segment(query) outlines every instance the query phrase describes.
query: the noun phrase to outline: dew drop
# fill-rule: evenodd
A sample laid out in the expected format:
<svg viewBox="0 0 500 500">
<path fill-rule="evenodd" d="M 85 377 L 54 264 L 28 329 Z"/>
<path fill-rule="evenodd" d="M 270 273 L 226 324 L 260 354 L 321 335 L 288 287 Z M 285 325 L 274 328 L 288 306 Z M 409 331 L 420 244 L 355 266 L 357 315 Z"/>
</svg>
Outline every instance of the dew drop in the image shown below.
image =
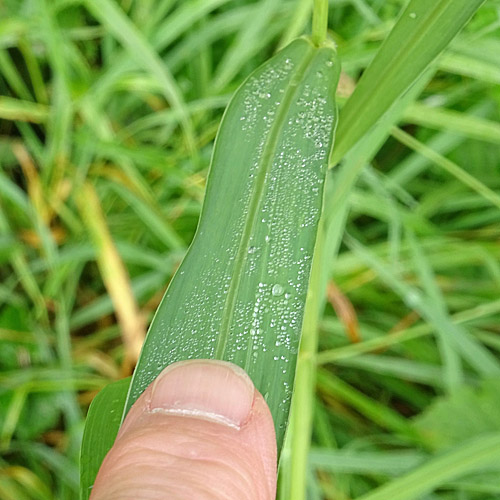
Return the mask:
<svg viewBox="0 0 500 500">
<path fill-rule="evenodd" d="M 412 19 L 416 19 L 417 15 L 415 12 L 411 12 L 409 15 L 410 18 Z"/>
<path fill-rule="evenodd" d="M 250 254 L 254 254 L 256 252 L 257 248 L 254 246 L 250 246 L 248 250 L 249 255 Z"/>
<path fill-rule="evenodd" d="M 280 296 L 284 293 L 284 289 L 282 285 L 279 284 L 275 284 L 272 289 L 272 295 L 275 296 Z"/>
<path fill-rule="evenodd" d="M 418 307 L 421 301 L 421 296 L 419 292 L 418 291 L 410 290 L 404 297 L 404 299 L 405 303 L 410 307 L 414 307 L 412 308 Z"/>
</svg>

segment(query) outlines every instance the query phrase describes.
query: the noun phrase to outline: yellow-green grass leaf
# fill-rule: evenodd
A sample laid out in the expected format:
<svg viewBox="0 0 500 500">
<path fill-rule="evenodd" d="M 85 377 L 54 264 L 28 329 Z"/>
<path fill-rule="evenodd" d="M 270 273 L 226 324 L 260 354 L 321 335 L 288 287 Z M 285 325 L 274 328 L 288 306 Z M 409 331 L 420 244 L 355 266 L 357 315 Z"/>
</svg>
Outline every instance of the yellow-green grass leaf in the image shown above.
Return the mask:
<svg viewBox="0 0 500 500">
<path fill-rule="evenodd" d="M 47 120 L 49 114 L 49 110 L 47 106 L 29 101 L 22 100 L 4 96 L 0 98 L 0 118 L 7 120 L 23 121 L 37 123 L 41 123 Z"/>
</svg>

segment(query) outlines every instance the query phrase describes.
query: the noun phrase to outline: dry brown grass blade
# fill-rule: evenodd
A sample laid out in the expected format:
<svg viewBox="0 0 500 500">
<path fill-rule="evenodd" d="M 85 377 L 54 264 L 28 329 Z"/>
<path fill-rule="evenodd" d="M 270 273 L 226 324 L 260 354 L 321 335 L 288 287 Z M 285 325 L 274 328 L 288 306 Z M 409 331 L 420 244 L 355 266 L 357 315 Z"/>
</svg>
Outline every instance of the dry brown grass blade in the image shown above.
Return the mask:
<svg viewBox="0 0 500 500">
<path fill-rule="evenodd" d="M 49 224 L 51 216 L 49 208 L 45 202 L 42 185 L 41 184 L 37 169 L 31 156 L 24 145 L 20 142 L 14 141 L 11 146 L 12 151 L 21 167 L 24 176 L 26 180 L 28 195 L 36 211 L 40 216 L 44 223 Z"/>
<path fill-rule="evenodd" d="M 49 229 L 53 239 L 58 244 L 64 243 L 66 236 L 66 231 L 62 226 L 54 224 L 55 216 L 57 212 L 57 208 L 62 204 L 65 191 L 61 188 L 56 195 L 48 195 L 40 178 L 38 169 L 32 157 L 22 142 L 14 141 L 11 146 L 12 151 L 22 169 L 26 182 L 28 196 L 36 212 L 39 216 L 42 223 Z M 37 232 L 31 229 L 25 229 L 20 231 L 20 236 L 23 241 L 34 248 L 41 248 L 41 237 Z"/>
<path fill-rule="evenodd" d="M 340 74 L 339 84 L 337 90 L 337 95 L 341 98 L 347 98 L 351 96 L 354 91 L 356 84 L 355 80 L 346 73 L 343 70 Z"/>
<path fill-rule="evenodd" d="M 394 334 L 407 329 L 411 327 L 420 319 L 420 315 L 415 311 L 412 311 L 405 316 L 393 327 L 389 330 L 388 334 Z"/>
<path fill-rule="evenodd" d="M 82 217 L 97 250 L 97 263 L 105 286 L 112 301 L 123 339 L 125 350 L 123 369 L 124 374 L 130 373 L 138 358 L 145 336 L 146 329 L 144 317 L 140 311 L 132 291 L 129 275 L 113 241 L 96 191 L 91 184 L 86 182 L 78 198 L 78 206 Z"/>
<path fill-rule="evenodd" d="M 352 343 L 358 343 L 361 339 L 359 331 L 359 325 L 355 309 L 349 300 L 336 285 L 333 281 L 329 281 L 327 288 L 327 299 L 334 309 L 339 319 L 345 327 L 348 336 Z"/>
</svg>

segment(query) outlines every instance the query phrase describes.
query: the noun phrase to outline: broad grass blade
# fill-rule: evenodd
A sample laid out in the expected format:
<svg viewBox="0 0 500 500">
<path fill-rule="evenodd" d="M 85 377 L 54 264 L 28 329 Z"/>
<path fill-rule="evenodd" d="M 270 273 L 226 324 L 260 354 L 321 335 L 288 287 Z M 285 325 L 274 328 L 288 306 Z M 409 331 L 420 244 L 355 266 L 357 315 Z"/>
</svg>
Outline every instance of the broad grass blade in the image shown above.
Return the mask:
<svg viewBox="0 0 500 500">
<path fill-rule="evenodd" d="M 124 406 L 130 382 L 130 377 L 112 383 L 107 386 L 95 397 L 90 406 L 86 421 L 81 450 L 80 461 L 80 500 L 88 500 L 98 471 L 104 458 L 112 446 L 119 429 Z"/>
<path fill-rule="evenodd" d="M 365 71 L 356 88 L 341 112 L 335 147 L 331 159 L 332 164 L 338 163 L 357 141 L 359 141 L 396 100 L 411 86 L 424 70 L 449 43 L 485 0 L 411 0 L 369 67 Z"/>
<path fill-rule="evenodd" d="M 283 441 L 293 387 L 296 360 L 312 258 L 322 206 L 324 182 L 336 119 L 335 92 L 339 71 L 335 50 L 332 46 L 316 47 L 307 39 L 303 38 L 295 41 L 254 72 L 236 93 L 226 111 L 216 141 L 201 219 L 193 244 L 171 283 L 153 321 L 131 384 L 126 411 L 165 366 L 176 361 L 194 358 L 216 358 L 233 362 L 246 369 L 269 405 L 275 421 L 279 450 Z"/>
</svg>

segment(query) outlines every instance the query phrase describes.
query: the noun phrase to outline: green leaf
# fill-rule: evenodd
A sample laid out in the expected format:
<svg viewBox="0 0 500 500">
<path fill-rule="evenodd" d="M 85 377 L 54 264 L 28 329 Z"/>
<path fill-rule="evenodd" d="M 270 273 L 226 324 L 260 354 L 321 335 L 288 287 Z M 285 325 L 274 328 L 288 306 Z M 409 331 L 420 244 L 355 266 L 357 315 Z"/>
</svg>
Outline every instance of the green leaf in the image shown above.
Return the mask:
<svg viewBox="0 0 500 500">
<path fill-rule="evenodd" d="M 114 442 L 119 429 L 128 389 L 130 384 L 130 377 L 111 383 L 98 393 L 90 405 L 83 436 L 80 459 L 80 500 L 88 500 L 91 490 L 101 464 Z"/>
<path fill-rule="evenodd" d="M 447 158 L 444 157 L 402 130 L 397 128 L 393 128 L 392 135 L 402 143 L 424 156 L 449 173 L 454 176 L 460 181 L 481 195 L 496 207 L 500 208 L 500 197 L 497 192 L 493 190 L 459 166 Z"/>
<path fill-rule="evenodd" d="M 498 390 L 500 378 L 484 380 L 477 388 L 463 387 L 451 395 L 438 399 L 422 414 L 417 417 L 414 421 L 415 428 L 437 449 L 450 447 L 467 439 L 492 431 L 500 431 L 500 394 Z"/>
<path fill-rule="evenodd" d="M 405 436 L 412 440 L 418 438 L 418 434 L 406 419 L 390 407 L 367 396 L 339 378 L 323 369 L 317 372 L 318 387 L 321 391 L 333 396 L 341 401 L 343 401 L 353 407 L 354 409 L 380 427 Z"/>
<path fill-rule="evenodd" d="M 496 84 L 500 83 L 500 41 L 495 37 L 476 40 L 467 39 L 462 41 L 457 40 L 439 59 L 439 66 L 442 70 L 453 73 Z"/>
<path fill-rule="evenodd" d="M 336 142 L 331 161 L 332 165 L 338 163 L 356 142 L 360 140 L 377 121 L 404 92 L 411 86 L 424 70 L 449 43 L 485 0 L 411 0 L 369 67 L 367 68 L 341 113 Z"/>
<path fill-rule="evenodd" d="M 359 498 L 358 500 L 384 500 L 388 499 L 395 500 L 415 500 L 423 498 L 423 495 L 450 481 L 477 470 L 482 467 L 500 461 L 500 432 L 488 434 L 460 445 L 445 454 L 436 457 L 409 473 Z"/>
<path fill-rule="evenodd" d="M 330 46 L 316 47 L 304 38 L 295 41 L 254 72 L 236 93 L 227 109 L 216 140 L 203 210 L 194 242 L 171 283 L 153 321 L 133 378 L 127 404 L 127 410 L 164 367 L 176 361 L 193 358 L 216 358 L 234 362 L 245 369 L 269 404 L 275 422 L 279 450 L 284 437 L 293 385 L 296 360 L 312 258 L 322 204 L 324 182 L 336 119 L 335 92 L 339 71 L 335 50 Z"/>
<path fill-rule="evenodd" d="M 0 98 L 0 118 L 7 120 L 26 121 L 36 123 L 44 122 L 48 117 L 48 108 L 44 105 L 27 101 L 16 99 L 4 96 Z"/>
<path fill-rule="evenodd" d="M 85 0 L 87 7 L 98 20 L 109 29 L 112 34 L 124 45 L 131 57 L 147 71 L 156 78 L 162 87 L 165 97 L 173 107 L 179 112 L 187 143 L 190 149 L 194 149 L 194 135 L 192 125 L 181 92 L 171 74 L 158 54 L 143 35 L 118 6 L 112 0 Z"/>
<path fill-rule="evenodd" d="M 238 72 L 244 62 L 248 60 L 260 47 L 258 42 L 263 40 L 267 31 L 269 31 L 275 22 L 274 16 L 281 3 L 279 0 L 264 0 L 255 4 L 255 7 L 250 14 L 253 20 L 251 23 L 245 23 L 243 28 L 239 33 L 236 39 L 227 51 L 218 66 L 217 73 L 214 77 L 213 87 L 215 92 L 220 93 L 224 88 Z"/>
<path fill-rule="evenodd" d="M 315 468 L 321 470 L 347 474 L 371 474 L 398 475 L 403 472 L 410 470 L 421 464 L 427 456 L 422 452 L 410 450 L 394 451 L 386 450 L 382 451 L 359 451 L 355 449 L 346 448 L 342 450 L 322 448 L 313 448 L 309 456 L 310 464 Z"/>
<path fill-rule="evenodd" d="M 499 145 L 500 143 L 500 125 L 496 122 L 473 116 L 468 113 L 464 113 L 442 108 L 436 108 L 419 104 L 412 104 L 406 111 L 403 118 L 406 122 L 419 125 L 426 127 L 451 131 L 469 138 L 487 141 Z"/>
<path fill-rule="evenodd" d="M 384 282 L 398 294 L 406 304 L 417 312 L 436 330 L 440 331 L 440 335 L 447 338 L 448 342 L 458 350 L 463 358 L 475 369 L 477 373 L 487 377 L 499 376 L 500 372 L 500 364 L 496 357 L 480 342 L 469 334 L 466 329 L 452 322 L 447 312 L 440 309 L 431 298 L 417 288 L 410 285 L 404 280 L 389 266 L 377 257 L 374 253 L 350 236 L 346 236 L 345 240 L 348 247 L 379 275 L 380 279 Z"/>
</svg>

